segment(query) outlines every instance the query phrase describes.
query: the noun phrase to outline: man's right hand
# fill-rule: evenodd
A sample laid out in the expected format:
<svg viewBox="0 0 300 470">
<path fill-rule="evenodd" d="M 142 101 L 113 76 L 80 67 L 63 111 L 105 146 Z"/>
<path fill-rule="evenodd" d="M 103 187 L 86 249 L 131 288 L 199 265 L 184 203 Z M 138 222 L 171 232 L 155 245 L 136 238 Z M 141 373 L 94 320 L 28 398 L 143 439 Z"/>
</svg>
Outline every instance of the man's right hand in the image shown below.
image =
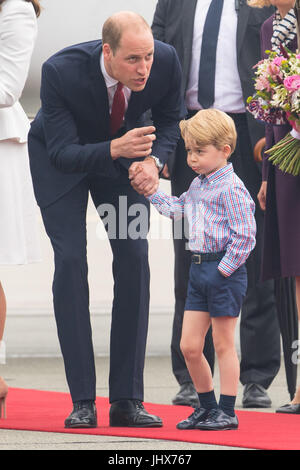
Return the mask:
<svg viewBox="0 0 300 470">
<path fill-rule="evenodd" d="M 142 157 L 146 157 L 151 155 L 153 142 L 156 138 L 154 133 L 156 129 L 152 126 L 148 126 L 146 127 L 136 128 L 129 131 L 121 137 L 115 139 L 111 141 L 111 148 L 110 146 L 112 160 L 114 160 L 120 157 L 124 157 L 129 159 L 133 158 Z"/>
</svg>

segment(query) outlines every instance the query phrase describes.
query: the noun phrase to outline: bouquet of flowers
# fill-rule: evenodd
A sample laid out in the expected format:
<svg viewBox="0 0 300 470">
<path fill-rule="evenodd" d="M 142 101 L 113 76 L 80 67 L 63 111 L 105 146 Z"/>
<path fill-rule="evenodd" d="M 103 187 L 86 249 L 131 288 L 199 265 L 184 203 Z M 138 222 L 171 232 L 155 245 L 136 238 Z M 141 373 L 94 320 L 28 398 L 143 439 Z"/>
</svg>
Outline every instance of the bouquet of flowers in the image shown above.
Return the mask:
<svg viewBox="0 0 300 470">
<path fill-rule="evenodd" d="M 273 51 L 266 51 L 268 57 L 255 65 L 255 94 L 247 99 L 247 110 L 257 119 L 275 125 L 279 125 L 289 122 L 294 129 L 283 139 L 265 153 L 270 154 L 269 160 L 283 171 L 296 175 L 300 175 L 300 54 L 293 53 L 282 46 L 280 55 Z"/>
</svg>

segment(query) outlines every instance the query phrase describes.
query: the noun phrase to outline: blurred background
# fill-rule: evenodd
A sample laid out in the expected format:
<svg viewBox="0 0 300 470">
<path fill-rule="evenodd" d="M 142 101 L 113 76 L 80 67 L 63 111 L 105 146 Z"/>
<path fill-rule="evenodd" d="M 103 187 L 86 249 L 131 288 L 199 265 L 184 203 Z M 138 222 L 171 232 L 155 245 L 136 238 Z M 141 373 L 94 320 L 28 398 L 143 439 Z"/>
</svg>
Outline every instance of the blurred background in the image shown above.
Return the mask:
<svg viewBox="0 0 300 470">
<path fill-rule="evenodd" d="M 49 240 L 46 235 L 38 211 L 43 259 L 41 263 L 25 266 L 0 266 L 0 277 L 7 295 L 8 313 L 5 335 L 8 356 L 55 356 L 60 354 L 53 314 L 52 299 L 53 255 Z M 30 72 L 21 101 L 23 106 L 29 117 L 33 118 L 39 108 L 40 76 L 42 63 L 55 52 L 69 45 L 100 38 L 103 23 L 112 13 L 125 9 L 140 13 L 151 24 L 157 0 L 149 0 L 145 3 L 138 0 L 112 0 L 108 2 L 101 0 L 87 0 L 83 2 L 71 0 L 41 0 L 43 11 L 38 21 L 39 33 L 31 64 Z M 169 354 L 174 299 L 173 292 L 173 251 L 170 221 L 160 216 L 152 210 L 151 221 L 151 233 L 149 241 L 151 279 L 151 303 L 148 347 L 147 354 Z M 94 207 L 90 202 L 87 221 L 89 276 L 91 307 L 95 353 L 99 355 L 107 355 L 109 351 L 109 341 L 110 319 L 113 285 L 111 264 L 112 258 L 108 240 L 102 236 L 102 224 Z M 170 191 L 169 181 L 162 181 L 161 185 L 166 191 Z"/>
</svg>

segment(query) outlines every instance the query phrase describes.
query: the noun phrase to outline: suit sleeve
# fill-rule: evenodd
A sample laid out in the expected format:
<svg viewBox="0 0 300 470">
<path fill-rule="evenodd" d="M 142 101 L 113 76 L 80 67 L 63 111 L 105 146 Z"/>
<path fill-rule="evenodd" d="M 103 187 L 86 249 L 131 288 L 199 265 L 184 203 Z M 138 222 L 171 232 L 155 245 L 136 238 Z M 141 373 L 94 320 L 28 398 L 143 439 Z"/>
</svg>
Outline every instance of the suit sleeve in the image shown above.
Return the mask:
<svg viewBox="0 0 300 470">
<path fill-rule="evenodd" d="M 25 2 L 11 2 L 2 7 L 2 27 L 0 33 L 0 108 L 12 107 L 18 101 L 21 96 L 27 77 L 37 32 L 37 25 L 36 16 L 32 5 Z"/>
<path fill-rule="evenodd" d="M 64 99 L 63 85 L 60 79 L 59 73 L 53 64 L 46 62 L 43 66 L 42 71 L 41 98 L 43 117 L 43 124 L 44 132 L 48 154 L 52 164 L 61 171 L 66 173 L 89 172 L 93 172 L 101 174 L 104 176 L 116 177 L 118 173 L 110 154 L 110 141 L 91 144 L 81 144 L 79 137 L 75 120 Z"/>
<path fill-rule="evenodd" d="M 179 121 L 184 118 L 186 114 L 186 110 L 181 92 L 181 87 L 182 73 L 180 64 L 175 50 L 172 46 L 168 46 L 172 52 L 172 61 L 170 69 L 168 90 L 164 97 L 152 109 L 152 115 L 153 123 L 156 128 L 156 141 L 154 141 L 152 150 L 154 155 L 158 157 L 162 163 L 167 163 L 170 156 L 174 154 L 180 135 Z"/>
<path fill-rule="evenodd" d="M 167 16 L 167 12 L 168 2 L 165 0 L 158 0 L 157 4 L 153 19 L 152 28 L 154 38 L 163 42 L 166 42 L 165 31 Z"/>
</svg>

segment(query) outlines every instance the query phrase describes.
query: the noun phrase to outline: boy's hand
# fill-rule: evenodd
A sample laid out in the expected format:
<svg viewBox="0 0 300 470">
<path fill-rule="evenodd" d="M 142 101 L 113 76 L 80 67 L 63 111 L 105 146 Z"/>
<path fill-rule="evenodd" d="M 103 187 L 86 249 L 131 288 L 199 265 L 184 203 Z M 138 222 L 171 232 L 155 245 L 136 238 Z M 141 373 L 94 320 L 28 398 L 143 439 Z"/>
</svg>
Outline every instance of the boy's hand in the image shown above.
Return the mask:
<svg viewBox="0 0 300 470">
<path fill-rule="evenodd" d="M 129 173 L 129 178 L 134 189 L 140 194 L 142 194 L 146 197 L 156 192 L 158 188 L 159 182 L 158 170 L 153 159 L 146 159 L 142 162 L 135 162 L 130 166 Z"/>
</svg>

